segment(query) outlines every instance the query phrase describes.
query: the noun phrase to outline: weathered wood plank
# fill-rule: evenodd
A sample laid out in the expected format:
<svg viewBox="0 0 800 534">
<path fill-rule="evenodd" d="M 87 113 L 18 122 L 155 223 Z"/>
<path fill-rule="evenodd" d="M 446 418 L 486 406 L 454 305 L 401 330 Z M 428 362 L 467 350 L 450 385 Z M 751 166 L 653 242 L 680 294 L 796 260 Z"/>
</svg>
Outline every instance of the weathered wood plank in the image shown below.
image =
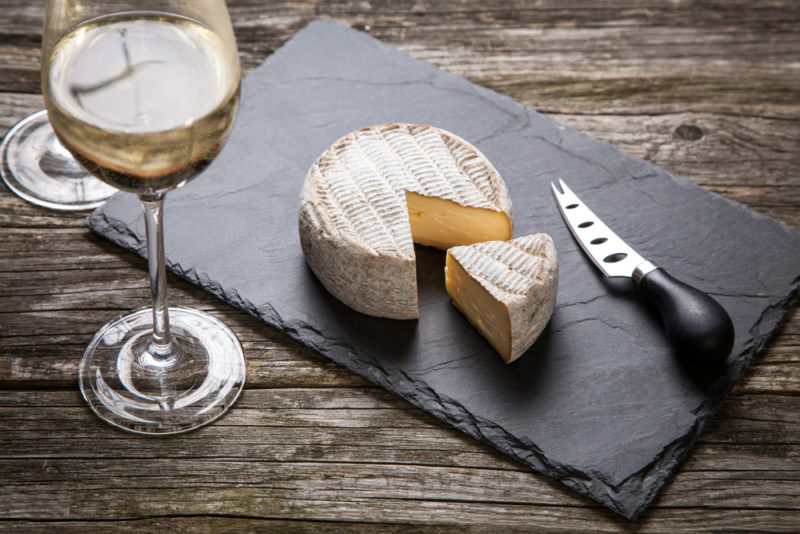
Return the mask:
<svg viewBox="0 0 800 534">
<path fill-rule="evenodd" d="M 235 515 L 265 516 L 231 501 L 249 493 L 257 499 L 285 506 L 317 499 L 325 503 L 356 501 L 367 508 L 379 508 L 387 500 L 458 502 L 464 504 L 493 505 L 555 506 L 587 504 L 581 497 L 550 491 L 537 475 L 520 471 L 412 465 L 363 464 L 340 463 L 336 461 L 310 462 L 275 462 L 267 458 L 256 460 L 217 459 L 177 459 L 173 458 L 109 460 L 90 458 L 65 461 L 14 460 L 2 462 L 8 474 L 6 488 L 14 496 L 0 505 L 0 515 L 5 518 L 38 517 L 73 519 L 148 516 L 147 509 L 159 516 L 200 488 L 207 498 L 182 505 L 184 513 L 195 515 L 226 512 Z M 684 472 L 658 500 L 654 507 L 687 507 L 701 499 L 706 509 L 791 509 L 795 504 L 795 490 L 800 474 L 799 470 L 787 470 L 767 476 L 764 471 L 717 471 Z M 44 502 L 43 495 L 61 504 L 64 511 L 53 513 L 52 503 Z M 135 508 L 130 507 L 137 492 L 142 494 Z M 526 486 L 539 491 L 521 492 L 517 489 Z M 99 503 L 80 496 L 97 495 Z M 223 509 L 218 506 L 227 499 L 229 505 Z M 364 518 L 364 510 L 355 520 Z"/>
<path fill-rule="evenodd" d="M 408 522 L 379 522 L 378 517 L 358 522 L 345 521 L 264 519 L 229 515 L 205 516 L 167 516 L 132 519 L 86 521 L 20 521 L 0 522 L 0 532 L 81 532 L 113 533 L 140 532 L 171 532 L 234 533 L 248 532 L 285 533 L 290 534 L 311 532 L 324 534 L 333 533 L 349 534 L 354 533 L 387 534 L 414 533 L 441 534 L 496 534 L 502 528 L 502 533 L 517 534 L 536 532 L 584 532 L 613 533 L 636 532 L 652 534 L 673 534 L 677 532 L 793 532 L 799 519 L 793 512 L 777 511 L 753 512 L 749 510 L 706 510 L 702 508 L 661 510 L 657 519 L 647 517 L 632 525 L 614 524 L 609 521 L 596 520 L 595 516 L 579 517 L 580 512 L 574 509 L 548 507 L 518 515 L 521 520 L 513 524 L 495 524 L 486 517 L 482 520 L 467 516 L 468 522 L 448 514 L 449 522 L 434 524 L 434 520 L 421 520 L 416 524 Z M 429 517 L 437 517 L 436 510 L 428 510 Z"/>
<path fill-rule="evenodd" d="M 23 519 L 48 515 L 42 519 L 131 519 L 185 514 L 276 518 L 323 519 L 332 515 L 346 521 L 370 520 L 383 523 L 445 524 L 453 523 L 536 527 L 555 523 L 565 530 L 602 531 L 619 529 L 607 512 L 593 507 L 545 503 L 552 488 L 527 485 L 529 491 L 506 488 L 502 485 L 521 482 L 505 478 L 510 472 L 499 472 L 501 481 L 493 477 L 499 473 L 482 470 L 360 465 L 354 473 L 345 465 L 330 463 L 277 464 L 230 461 L 205 462 L 164 459 L 160 461 L 110 463 L 103 461 L 89 461 L 24 463 L 14 466 L 16 473 L 30 473 L 31 479 L 7 486 L 16 498 L 6 517 Z M 782 487 L 786 495 L 765 495 L 763 482 L 741 473 L 729 478 L 703 474 L 699 474 L 703 488 L 702 518 L 693 507 L 655 505 L 641 521 L 640 530 L 657 530 L 666 517 L 671 528 L 680 528 L 684 522 L 705 523 L 712 517 L 718 528 L 791 529 L 800 514 L 791 508 L 793 493 L 790 484 L 770 483 L 771 492 Z M 165 469 L 180 476 L 163 477 Z M 44 497 L 60 506 L 46 506 Z M 527 479 L 533 475 L 510 473 Z M 452 491 L 457 485 L 462 491 Z"/>
<path fill-rule="evenodd" d="M 364 522 L 279 520 L 281 519 L 213 516 L 193 516 L 175 517 L 164 516 L 139 519 L 128 519 L 97 521 L 58 521 L 54 522 L 25 520 L 0 522 L 0 531 L 13 533 L 24 532 L 30 534 L 57 532 L 67 534 L 73 533 L 114 534 L 153 532 L 186 532 L 212 534 L 271 533 L 294 534 L 312 532 L 319 534 L 353 534 L 367 532 L 374 534 L 413 534 L 417 533 L 434 534 L 464 533 L 463 527 L 451 525 L 445 526 L 394 524 L 383 524 Z M 493 532 L 492 527 L 488 526 L 480 529 L 470 527 L 470 532 Z"/>
<path fill-rule="evenodd" d="M 0 391 L 0 412 L 4 430 L 0 438 L 2 458 L 94 458 L 207 457 L 247 458 L 261 455 L 269 449 L 268 457 L 276 460 L 317 461 L 321 450 L 291 448 L 316 444 L 338 458 L 356 462 L 414 462 L 423 464 L 483 467 L 498 467 L 479 456 L 492 450 L 448 426 L 442 425 L 431 416 L 379 388 L 283 388 L 247 390 L 234 409 L 218 422 L 195 433 L 162 440 L 149 440 L 110 429 L 92 415 L 76 391 Z M 697 442 L 711 448 L 698 454 L 708 456 L 716 449 L 736 458 L 743 453 L 733 451 L 736 446 L 748 448 L 764 447 L 763 455 L 774 454 L 788 461 L 800 451 L 800 396 L 763 394 L 729 397 Z M 518 469 L 512 461 L 500 456 L 503 469 Z M 740 468 L 756 470 L 760 464 L 743 462 L 737 459 Z"/>
</svg>

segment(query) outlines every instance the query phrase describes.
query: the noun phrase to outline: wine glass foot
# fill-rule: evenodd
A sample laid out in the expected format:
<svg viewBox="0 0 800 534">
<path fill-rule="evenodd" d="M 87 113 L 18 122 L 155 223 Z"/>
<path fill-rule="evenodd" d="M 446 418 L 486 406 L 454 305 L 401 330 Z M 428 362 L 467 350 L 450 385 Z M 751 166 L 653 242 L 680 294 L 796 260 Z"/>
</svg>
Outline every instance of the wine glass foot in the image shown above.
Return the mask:
<svg viewBox="0 0 800 534">
<path fill-rule="evenodd" d="M 160 358 L 149 354 L 152 332 L 152 308 L 145 308 L 111 321 L 98 331 L 84 352 L 79 371 L 80 390 L 91 409 L 101 418 L 113 425 L 132 432 L 144 434 L 172 434 L 189 431 L 212 422 L 223 414 L 238 398 L 245 381 L 245 365 L 242 347 L 233 332 L 219 320 L 201 311 L 185 308 L 169 308 L 170 329 L 175 350 L 169 358 Z"/>
<path fill-rule="evenodd" d="M 0 175 L 9 189 L 24 200 L 46 208 L 65 211 L 86 210 L 96 208 L 117 191 L 88 173 L 63 146 L 56 136 L 49 122 L 46 111 L 42 110 L 29 116 L 18 123 L 8 132 L 0 146 Z"/>
</svg>

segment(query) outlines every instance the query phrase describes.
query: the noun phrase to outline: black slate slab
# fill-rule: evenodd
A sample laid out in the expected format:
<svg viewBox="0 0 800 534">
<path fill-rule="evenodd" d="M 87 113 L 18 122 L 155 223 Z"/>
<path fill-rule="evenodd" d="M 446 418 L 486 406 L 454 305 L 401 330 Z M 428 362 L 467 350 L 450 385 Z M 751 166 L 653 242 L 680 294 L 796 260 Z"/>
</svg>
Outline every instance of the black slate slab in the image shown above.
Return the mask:
<svg viewBox="0 0 800 534">
<path fill-rule="evenodd" d="M 166 246 L 170 269 L 461 430 L 629 518 L 635 518 L 650 503 L 714 411 L 789 308 L 800 286 L 800 232 L 562 125 L 507 98 L 417 60 L 363 34 L 329 21 L 316 21 L 301 31 L 244 80 L 242 107 L 234 133 L 218 160 L 196 181 L 169 196 L 166 211 Z M 417 321 L 382 320 L 354 312 L 327 294 L 303 262 L 296 225 L 298 195 L 306 171 L 321 152 L 339 137 L 358 128 L 386 122 L 426 123 L 448 130 L 475 144 L 493 162 L 510 187 L 516 216 L 515 236 L 542 231 L 554 237 L 560 260 L 559 295 L 551 323 L 530 352 L 507 366 L 450 303 L 443 284 L 444 252 L 418 246 L 421 318 Z M 724 369 L 706 373 L 683 366 L 668 347 L 657 316 L 623 284 L 609 284 L 585 258 L 561 220 L 547 185 L 556 178 L 564 178 L 589 206 L 637 250 L 678 277 L 711 293 L 731 314 L 738 334 L 733 352 Z M 123 246 L 144 254 L 143 222 L 134 196 L 120 193 L 88 218 L 90 228 Z"/>
</svg>

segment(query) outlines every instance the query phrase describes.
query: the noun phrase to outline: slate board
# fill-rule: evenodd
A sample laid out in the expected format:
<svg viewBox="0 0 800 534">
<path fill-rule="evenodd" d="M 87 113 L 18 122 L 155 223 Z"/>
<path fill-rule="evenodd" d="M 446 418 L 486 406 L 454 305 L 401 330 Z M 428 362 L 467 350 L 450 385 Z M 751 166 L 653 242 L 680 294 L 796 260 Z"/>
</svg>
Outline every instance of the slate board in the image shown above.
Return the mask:
<svg viewBox="0 0 800 534">
<path fill-rule="evenodd" d="M 328 20 L 312 22 L 272 55 L 243 82 L 243 104 L 231 139 L 214 164 L 188 187 L 169 194 L 165 215 L 168 264 L 173 271 L 461 430 L 629 518 L 635 518 L 650 503 L 729 390 L 794 302 L 800 283 L 800 232 L 558 123 L 510 99 L 414 59 L 370 37 Z M 557 307 L 548 328 L 527 355 L 507 366 L 451 304 L 443 286 L 444 252 L 417 246 L 421 319 L 415 322 L 378 319 L 354 312 L 329 295 L 305 265 L 296 229 L 299 190 L 309 166 L 335 139 L 358 128 L 387 122 L 424 123 L 448 130 L 475 144 L 494 164 L 507 183 L 514 203 L 516 236 L 545 231 L 555 239 L 561 266 Z M 547 185 L 562 177 L 590 207 L 637 250 L 678 277 L 711 293 L 731 314 L 738 334 L 726 367 L 709 373 L 683 366 L 668 347 L 657 315 L 633 294 L 630 285 L 609 284 L 585 258 L 561 220 Z M 134 195 L 118 194 L 86 219 L 89 227 L 126 248 L 146 253 L 140 209 Z"/>
</svg>

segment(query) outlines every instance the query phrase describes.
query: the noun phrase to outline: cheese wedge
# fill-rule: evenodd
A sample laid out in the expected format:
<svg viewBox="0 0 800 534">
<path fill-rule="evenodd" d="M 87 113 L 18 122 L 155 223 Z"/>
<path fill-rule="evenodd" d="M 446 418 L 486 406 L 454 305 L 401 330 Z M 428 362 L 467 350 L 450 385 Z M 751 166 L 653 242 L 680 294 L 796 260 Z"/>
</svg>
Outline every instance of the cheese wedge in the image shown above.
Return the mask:
<svg viewBox="0 0 800 534">
<path fill-rule="evenodd" d="M 479 331 L 496 350 L 506 363 L 518 358 L 530 348 L 550 320 L 555 304 L 558 281 L 558 265 L 555 247 L 549 235 L 540 233 L 521 237 L 508 241 L 495 241 L 451 248 L 447 254 L 445 272 L 447 290 L 454 304 Z"/>
<path fill-rule="evenodd" d="M 298 221 L 301 244 L 307 264 L 328 291 L 347 305 L 365 314 L 398 319 L 418 318 L 415 242 L 444 249 L 486 240 L 510 240 L 513 228 L 513 216 L 510 196 L 501 177 L 484 155 L 466 141 L 446 131 L 428 125 L 384 124 L 352 132 L 332 144 L 310 168 L 301 191 Z"/>
</svg>

